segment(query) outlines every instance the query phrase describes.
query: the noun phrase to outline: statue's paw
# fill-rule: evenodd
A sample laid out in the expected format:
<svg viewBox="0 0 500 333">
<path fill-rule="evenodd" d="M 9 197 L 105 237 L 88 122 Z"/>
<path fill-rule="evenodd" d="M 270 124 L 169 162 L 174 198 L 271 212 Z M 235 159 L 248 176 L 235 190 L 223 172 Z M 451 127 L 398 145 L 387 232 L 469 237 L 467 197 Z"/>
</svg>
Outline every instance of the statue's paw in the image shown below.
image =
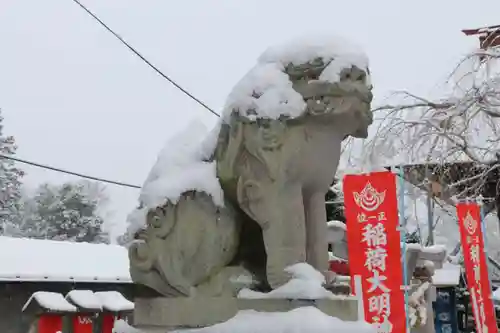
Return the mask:
<svg viewBox="0 0 500 333">
<path fill-rule="evenodd" d="M 272 289 L 275 289 L 283 285 L 288 282 L 291 279 L 292 275 L 285 271 L 285 267 L 272 268 L 268 267 L 267 274 L 267 279 L 269 284 Z"/>
<path fill-rule="evenodd" d="M 335 272 L 329 271 L 328 271 L 323 272 L 323 273 L 325 277 L 325 285 L 327 286 L 335 284 L 335 283 L 337 279 L 337 275 Z"/>
</svg>

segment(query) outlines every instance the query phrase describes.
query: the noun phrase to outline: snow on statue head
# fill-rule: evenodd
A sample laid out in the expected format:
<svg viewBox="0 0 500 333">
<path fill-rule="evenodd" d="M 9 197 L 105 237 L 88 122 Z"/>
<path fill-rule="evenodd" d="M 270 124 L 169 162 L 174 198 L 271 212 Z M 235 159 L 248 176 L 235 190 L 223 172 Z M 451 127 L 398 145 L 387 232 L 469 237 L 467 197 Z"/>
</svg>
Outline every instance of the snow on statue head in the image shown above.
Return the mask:
<svg viewBox="0 0 500 333">
<path fill-rule="evenodd" d="M 353 46 L 338 38 L 309 38 L 268 49 L 259 59 L 257 64 L 235 87 L 228 99 L 221 122 L 209 139 L 173 149 L 183 139 L 175 138 L 158 160 L 143 188 L 140 208 L 134 212 L 129 232 L 142 241 L 133 242 L 129 250 L 132 277 L 135 282 L 146 286 L 165 296 L 218 295 L 235 292 L 233 275 L 245 272 L 252 277 L 252 288 L 267 291 L 285 284 L 290 278 L 287 267 L 305 261 L 323 274 L 328 271 L 327 232 L 324 197 L 335 174 L 340 157 L 341 143 L 347 136 L 365 138 L 372 119 L 370 105 L 372 98 L 370 78 L 366 56 Z M 197 130 L 186 134 L 190 141 L 201 131 Z"/>
</svg>

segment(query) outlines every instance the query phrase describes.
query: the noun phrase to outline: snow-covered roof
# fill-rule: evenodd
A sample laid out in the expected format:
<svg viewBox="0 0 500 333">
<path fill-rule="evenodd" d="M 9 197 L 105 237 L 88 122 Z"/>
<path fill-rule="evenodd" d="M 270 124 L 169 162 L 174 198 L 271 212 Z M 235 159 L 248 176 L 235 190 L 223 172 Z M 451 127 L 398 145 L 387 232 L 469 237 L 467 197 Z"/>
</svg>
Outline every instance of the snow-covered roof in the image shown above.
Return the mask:
<svg viewBox="0 0 500 333">
<path fill-rule="evenodd" d="M 113 312 L 132 311 L 134 308 L 134 304 L 125 298 L 123 295 L 116 291 L 94 292 L 90 290 L 72 290 L 64 297 L 62 294 L 54 292 L 38 291 L 33 294 L 24 305 L 22 311 L 25 311 L 34 301 L 40 306 L 46 310 L 60 312 L 76 312 L 80 308 L 81 310 L 100 311 L 105 310 Z"/>
<path fill-rule="evenodd" d="M 122 294 L 116 291 L 104 291 L 100 292 L 94 292 L 95 296 L 99 299 L 100 303 L 105 310 L 116 312 L 121 311 L 130 311 L 134 309 L 134 303 L 125 298 Z"/>
<path fill-rule="evenodd" d="M 127 249 L 117 245 L 77 243 L 58 241 L 15 238 L 0 236 L 0 281 L 26 281 L 89 282 L 115 282 L 130 283 L 129 265 Z"/>
<path fill-rule="evenodd" d="M 66 300 L 63 295 L 53 292 L 40 291 L 33 293 L 22 308 L 23 313 L 34 300 L 38 305 L 47 310 L 59 312 L 73 312 L 77 311 L 77 308 Z"/>
<path fill-rule="evenodd" d="M 102 311 L 102 306 L 100 300 L 96 296 L 93 291 L 89 290 L 72 290 L 66 295 L 66 299 L 77 306 L 84 309 L 95 310 Z"/>
</svg>

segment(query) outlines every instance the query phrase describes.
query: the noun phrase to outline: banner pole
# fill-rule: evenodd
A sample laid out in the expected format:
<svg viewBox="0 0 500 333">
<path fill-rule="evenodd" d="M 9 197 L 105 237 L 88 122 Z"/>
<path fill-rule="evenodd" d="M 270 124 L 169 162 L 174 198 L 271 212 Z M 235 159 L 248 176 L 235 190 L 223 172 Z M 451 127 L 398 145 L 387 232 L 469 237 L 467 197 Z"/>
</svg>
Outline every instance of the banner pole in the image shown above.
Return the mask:
<svg viewBox="0 0 500 333">
<path fill-rule="evenodd" d="M 491 289 L 493 285 L 492 284 L 489 265 L 488 264 L 488 253 L 486 229 L 485 216 L 483 197 L 479 196 L 477 200 L 480 210 L 480 223 L 482 232 L 484 248 L 483 250 L 485 255 L 486 269 L 488 273 L 488 279 L 490 288 L 488 297 L 492 299 L 492 291 Z M 497 313 L 494 307 L 493 309 L 493 313 Z"/>
<path fill-rule="evenodd" d="M 406 226 L 404 214 L 404 194 L 404 170 L 402 166 L 399 166 L 398 171 L 398 175 L 400 188 L 399 199 L 399 222 L 402 245 L 402 250 L 403 258 L 402 262 L 403 270 L 403 286 L 404 290 L 405 310 L 406 332 L 410 332 L 410 322 L 408 313 L 409 309 L 409 297 L 408 292 L 409 284 L 407 264 L 407 255 L 406 232 Z"/>
</svg>

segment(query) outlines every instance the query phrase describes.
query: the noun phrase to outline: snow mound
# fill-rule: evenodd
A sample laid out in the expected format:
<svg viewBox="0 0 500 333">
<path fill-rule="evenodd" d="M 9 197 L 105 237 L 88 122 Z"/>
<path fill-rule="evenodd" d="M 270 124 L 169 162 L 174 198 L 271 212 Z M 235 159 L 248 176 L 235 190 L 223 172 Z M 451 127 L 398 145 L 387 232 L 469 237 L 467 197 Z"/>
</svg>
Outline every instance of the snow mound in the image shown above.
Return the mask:
<svg viewBox="0 0 500 333">
<path fill-rule="evenodd" d="M 283 116 L 294 118 L 302 115 L 307 105 L 300 94 L 293 89 L 291 81 L 285 71 L 286 66 L 290 64 L 299 65 L 311 62 L 319 58 L 328 64 L 319 76 L 318 80 L 333 83 L 340 81 L 341 70 L 355 66 L 367 72 L 367 85 L 371 86 L 368 68 L 368 59 L 364 52 L 356 45 L 340 37 L 329 35 L 320 36 L 304 36 L 269 48 L 259 57 L 257 65 L 246 74 L 236 85 L 228 97 L 223 115 L 226 120 L 233 111 L 252 120 L 259 118 L 277 119 Z"/>
<path fill-rule="evenodd" d="M 347 296 L 337 296 L 324 288 L 325 278 L 322 274 L 306 263 L 299 263 L 288 267 L 285 271 L 292 275 L 292 279 L 282 286 L 267 293 L 257 292 L 246 288 L 241 290 L 238 295 L 239 298 L 254 299 L 270 298 L 289 299 L 345 299 Z"/>
<path fill-rule="evenodd" d="M 306 108 L 306 104 L 301 95 L 293 89 L 292 84 L 287 74 L 283 72 L 283 66 L 277 63 L 271 63 L 267 64 L 258 64 L 245 75 L 236 85 L 228 97 L 224 113 L 225 120 L 234 110 L 252 120 L 259 118 L 277 119 L 281 116 L 286 116 L 293 118 L 300 116 Z"/>
<path fill-rule="evenodd" d="M 219 324 L 206 328 L 182 331 L 184 333 L 283 333 L 287 332 L 302 333 L 308 333 L 312 332 L 319 333 L 375 333 L 376 331 L 373 327 L 364 322 L 345 322 L 337 318 L 329 316 L 314 307 L 302 307 L 287 312 L 277 313 L 271 312 L 267 313 L 250 310 L 240 311 L 236 316 L 224 323 Z"/>
<path fill-rule="evenodd" d="M 269 48 L 259 57 L 258 62 L 262 64 L 271 63 L 280 63 L 284 66 L 291 64 L 298 65 L 307 63 L 317 58 L 321 58 L 325 62 L 331 62 L 324 70 L 319 78 L 320 81 L 332 82 L 338 82 L 340 78 L 339 75 L 343 69 L 355 66 L 363 70 L 368 70 L 368 57 L 359 46 L 339 36 L 323 34 L 319 35 L 311 35 L 303 36 Z"/>
<path fill-rule="evenodd" d="M 197 329 L 177 331 L 172 331 L 172 333 L 287 333 L 291 332 L 296 333 L 376 333 L 376 329 L 365 322 L 346 322 L 334 317 L 329 316 L 314 307 L 302 307 L 286 312 L 261 312 L 250 310 L 240 311 L 237 315 L 226 322 L 209 327 Z M 122 320 L 116 320 L 114 326 L 113 333 L 142 333 L 142 331 L 132 327 Z"/>
<path fill-rule="evenodd" d="M 142 204 L 151 209 L 162 205 L 169 201 L 173 203 L 177 202 L 182 193 L 191 190 L 202 191 L 212 196 L 215 204 L 223 206 L 222 191 L 215 175 L 215 162 L 208 162 L 215 149 L 215 141 L 204 124 L 199 121 L 194 121 L 183 131 L 168 141 L 160 153 L 156 162 L 149 174 L 143 186 L 139 199 Z"/>
<path fill-rule="evenodd" d="M 190 191 L 200 191 L 210 195 L 214 203 L 219 206 L 223 206 L 223 193 L 216 175 L 216 163 L 210 160 L 215 148 L 220 128 L 220 123 L 210 132 L 201 121 L 194 121 L 188 127 L 168 141 L 161 151 L 142 188 L 139 198 L 141 206 L 130 213 L 127 220 L 129 225 L 127 233 L 130 236 L 145 226 L 147 212 L 169 202 L 175 204 L 183 193 Z"/>
<path fill-rule="evenodd" d="M 142 333 L 141 331 L 129 325 L 125 320 L 119 319 L 114 322 L 112 333 Z"/>
</svg>

